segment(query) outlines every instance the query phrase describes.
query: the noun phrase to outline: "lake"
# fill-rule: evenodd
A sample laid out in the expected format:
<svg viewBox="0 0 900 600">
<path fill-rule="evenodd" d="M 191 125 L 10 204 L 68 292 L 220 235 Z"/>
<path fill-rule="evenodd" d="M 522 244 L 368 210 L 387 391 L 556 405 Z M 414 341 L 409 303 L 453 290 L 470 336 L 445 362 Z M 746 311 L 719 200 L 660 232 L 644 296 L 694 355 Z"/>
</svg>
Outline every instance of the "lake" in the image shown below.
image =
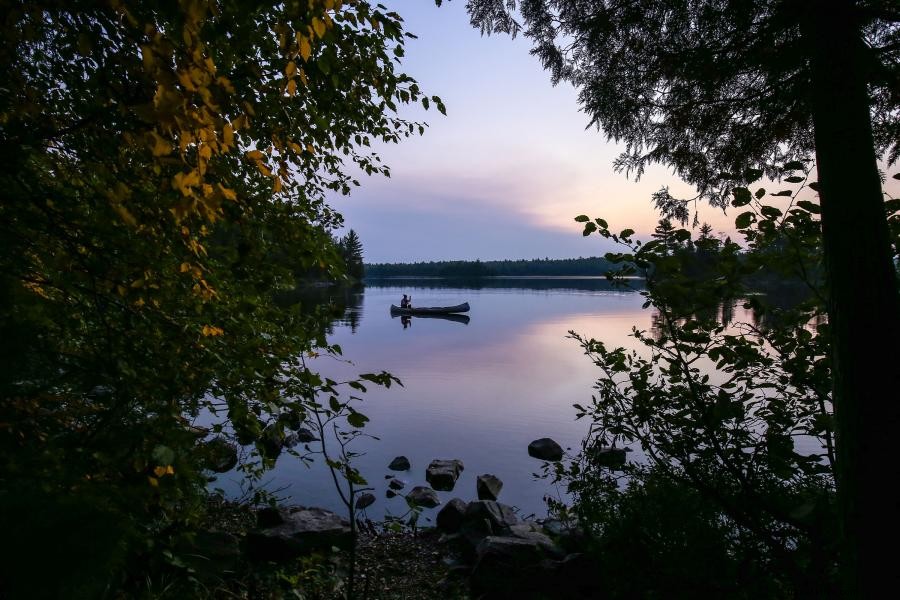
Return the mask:
<svg viewBox="0 0 900 600">
<path fill-rule="evenodd" d="M 612 288 L 603 278 L 490 279 L 468 285 L 437 280 L 397 280 L 367 282 L 365 289 L 353 295 L 347 313 L 333 325 L 329 340 L 340 345 L 349 364 L 323 356 L 313 365 L 321 374 L 340 381 L 364 372 L 389 371 L 403 382 L 403 387 L 370 387 L 358 409 L 372 419 L 364 430 L 380 440 L 356 439 L 353 450 L 366 453 L 355 461 L 379 500 L 366 511 L 371 519 L 406 511 L 403 498 L 386 499 L 388 464 L 398 454 L 409 457 L 413 469 L 397 474 L 408 486 L 425 485 L 425 468 L 432 459 L 461 459 L 466 467 L 452 492 L 438 492 L 443 503 L 456 496 L 466 500 L 476 499 L 475 476 L 490 472 L 504 482 L 499 501 L 518 507 L 521 516 L 546 514 L 545 496 L 564 497 L 549 481 L 535 477 L 543 462 L 528 456 L 527 447 L 530 441 L 546 436 L 577 452 L 589 424 L 575 420 L 574 403 L 589 403 L 593 384 L 599 373 L 575 341 L 567 337 L 569 329 L 615 345 L 631 346 L 631 327 L 650 328 L 652 311 L 640 309 L 644 298 L 636 292 Z M 329 474 L 319 460 L 312 468 L 284 453 L 264 481 L 289 503 L 343 510 Z M 399 304 L 403 293 L 410 294 L 415 306 L 455 305 L 467 301 L 471 306 L 468 323 L 413 316 L 408 324 L 389 314 L 390 304 Z M 241 485 L 236 474 L 224 474 L 214 485 L 236 496 Z M 425 511 L 423 517 L 433 517 L 435 510 Z"/>
</svg>

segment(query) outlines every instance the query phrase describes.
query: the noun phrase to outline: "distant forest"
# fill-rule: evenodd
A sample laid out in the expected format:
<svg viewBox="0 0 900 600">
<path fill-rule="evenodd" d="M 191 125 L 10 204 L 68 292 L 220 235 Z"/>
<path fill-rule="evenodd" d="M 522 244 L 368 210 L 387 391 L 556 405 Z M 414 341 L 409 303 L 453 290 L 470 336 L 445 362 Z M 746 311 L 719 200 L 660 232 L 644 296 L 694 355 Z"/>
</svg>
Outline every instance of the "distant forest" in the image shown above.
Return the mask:
<svg viewBox="0 0 900 600">
<path fill-rule="evenodd" d="M 365 265 L 365 277 L 370 278 L 408 276 L 406 277 L 481 277 L 504 276 L 603 276 L 610 270 L 617 270 L 617 266 L 601 257 L 581 257 L 569 259 L 546 259 L 489 261 L 436 261 L 408 263 L 378 263 Z"/>
</svg>

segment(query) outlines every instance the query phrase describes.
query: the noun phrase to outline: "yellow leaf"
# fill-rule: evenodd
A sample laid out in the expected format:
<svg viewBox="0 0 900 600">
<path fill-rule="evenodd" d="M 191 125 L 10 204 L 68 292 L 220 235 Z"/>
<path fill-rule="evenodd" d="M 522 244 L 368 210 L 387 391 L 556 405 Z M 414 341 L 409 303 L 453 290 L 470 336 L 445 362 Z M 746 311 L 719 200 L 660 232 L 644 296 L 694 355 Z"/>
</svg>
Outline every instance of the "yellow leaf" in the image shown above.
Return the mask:
<svg viewBox="0 0 900 600">
<path fill-rule="evenodd" d="M 151 149 L 153 156 L 157 157 L 170 155 L 173 149 L 170 143 L 163 139 L 156 131 L 150 133 L 152 140 L 152 144 Z"/>
<path fill-rule="evenodd" d="M 312 50 L 310 42 L 306 37 L 301 34 L 298 34 L 298 41 L 300 50 L 300 54 L 302 58 L 305 62 L 308 61 L 311 55 L 311 50 Z"/>
<path fill-rule="evenodd" d="M 263 158 L 263 153 L 258 150 L 252 150 L 247 152 L 246 156 L 252 160 L 257 161 L 261 161 Z"/>
<path fill-rule="evenodd" d="M 137 221 L 127 208 L 119 204 L 115 204 L 113 208 L 125 223 L 132 227 L 137 226 Z"/>
<path fill-rule="evenodd" d="M 287 87 L 287 91 L 288 95 L 293 97 L 296 93 L 297 85 L 295 80 L 293 79 L 292 79 L 288 81 Z"/>
<path fill-rule="evenodd" d="M 218 327 L 214 326 L 204 325 L 201 332 L 203 336 L 208 337 L 212 337 L 221 336 L 224 334 L 224 330 Z"/>
<path fill-rule="evenodd" d="M 156 487 L 158 487 L 159 483 L 157 478 L 148 476 L 148 480 L 151 486 Z"/>
<path fill-rule="evenodd" d="M 257 165 L 258 170 L 266 177 L 272 176 L 272 172 L 270 168 L 262 162 L 258 162 Z"/>
<path fill-rule="evenodd" d="M 295 76 L 297 69 L 295 61 L 289 61 L 285 69 L 285 75 L 287 78 L 291 78 Z"/>
<path fill-rule="evenodd" d="M 207 144 L 203 144 L 200 148 L 199 153 L 200 157 L 206 160 L 210 160 L 212 153 L 212 148 Z"/>
<path fill-rule="evenodd" d="M 226 124 L 223 128 L 223 138 L 222 142 L 226 150 L 234 145 L 234 130 L 231 124 Z"/>
<path fill-rule="evenodd" d="M 232 190 L 221 185 L 222 184 L 217 184 L 223 196 L 227 199 L 233 201 L 237 199 L 236 193 Z"/>
<path fill-rule="evenodd" d="M 173 475 L 175 474 L 174 469 L 172 465 L 167 465 L 166 468 L 166 474 Z"/>
<path fill-rule="evenodd" d="M 154 475 L 158 478 L 159 478 L 163 477 L 166 473 L 166 468 L 162 466 L 156 466 L 153 470 Z"/>
<path fill-rule="evenodd" d="M 314 154 L 315 152 L 313 147 L 311 144 L 307 144 L 306 150 L 311 154 Z"/>
<path fill-rule="evenodd" d="M 319 38 L 323 37 L 326 31 L 326 25 L 322 20 L 317 17 L 313 17 L 312 22 L 312 26 L 316 34 Z"/>
<path fill-rule="evenodd" d="M 282 183 L 280 178 L 276 177 L 274 181 L 273 189 L 274 193 L 279 193 L 282 189 Z"/>
<path fill-rule="evenodd" d="M 299 76 L 304 86 L 308 86 L 308 78 L 304 70 L 300 68 L 299 75 Z"/>
</svg>

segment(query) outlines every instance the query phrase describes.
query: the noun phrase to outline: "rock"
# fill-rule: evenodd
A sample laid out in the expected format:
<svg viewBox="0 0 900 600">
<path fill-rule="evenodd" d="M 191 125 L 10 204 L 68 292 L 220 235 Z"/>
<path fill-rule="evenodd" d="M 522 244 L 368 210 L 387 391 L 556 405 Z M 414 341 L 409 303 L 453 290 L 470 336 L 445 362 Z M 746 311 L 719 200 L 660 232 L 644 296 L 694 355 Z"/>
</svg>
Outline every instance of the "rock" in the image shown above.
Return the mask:
<svg viewBox="0 0 900 600">
<path fill-rule="evenodd" d="M 392 477 L 388 484 L 390 489 L 396 490 L 400 490 L 405 487 L 405 483 L 402 481 Z"/>
<path fill-rule="evenodd" d="M 411 467 L 410 463 L 407 457 L 403 456 L 399 456 L 394 458 L 391 462 L 388 467 L 391 470 L 398 471 L 402 471 L 409 470 Z"/>
<path fill-rule="evenodd" d="M 412 489 L 406 497 L 409 500 L 419 506 L 429 508 L 433 508 L 437 506 L 441 503 L 439 498 L 433 488 L 422 486 L 417 486 Z"/>
<path fill-rule="evenodd" d="M 281 511 L 280 515 L 285 521 L 272 527 L 263 528 L 252 532 L 247 536 L 247 549 L 250 556 L 255 559 L 280 561 L 292 559 L 316 549 L 329 548 L 333 546 L 348 548 L 351 542 L 350 523 L 333 512 L 318 508 L 305 508 L 299 507 L 288 511 Z"/>
<path fill-rule="evenodd" d="M 438 513 L 436 519 L 437 528 L 446 533 L 456 533 L 461 529 L 465 516 L 467 505 L 464 501 L 458 498 L 452 498 Z"/>
<path fill-rule="evenodd" d="M 320 440 L 310 429 L 303 427 L 299 427 L 296 433 L 299 443 L 308 443 Z"/>
<path fill-rule="evenodd" d="M 388 489 L 386 492 L 386 497 L 389 498 L 393 498 L 397 496 L 398 495 L 394 490 Z"/>
<path fill-rule="evenodd" d="M 212 439 L 201 446 L 204 457 L 204 467 L 216 473 L 224 473 L 230 471 L 237 465 L 238 459 L 238 454 L 237 447 L 223 437 L 217 436 Z"/>
<path fill-rule="evenodd" d="M 496 476 L 489 474 L 477 476 L 476 483 L 477 497 L 481 500 L 497 500 L 498 497 L 504 483 Z"/>
<path fill-rule="evenodd" d="M 588 540 L 588 537 L 579 525 L 576 517 L 566 521 L 558 519 L 547 519 L 542 522 L 542 526 L 545 533 L 549 534 L 559 545 L 568 550 L 572 551 L 584 548 L 585 544 Z"/>
<path fill-rule="evenodd" d="M 518 523 L 518 519 L 511 507 L 489 500 L 472 501 L 467 505 L 464 517 L 464 529 L 481 533 L 487 535 L 507 535 L 510 527 Z"/>
<path fill-rule="evenodd" d="M 262 435 L 259 441 L 262 452 L 265 458 L 276 460 L 285 446 L 285 436 L 283 431 L 274 424 L 270 424 L 263 430 Z"/>
<path fill-rule="evenodd" d="M 481 541 L 476 550 L 476 563 L 470 579 L 471 586 L 474 597 L 495 598 L 511 598 L 515 597 L 536 598 L 550 592 L 546 597 L 566 597 L 553 593 L 552 576 L 556 566 L 545 558 L 545 552 L 539 542 L 513 537 L 488 536 Z"/>
<path fill-rule="evenodd" d="M 290 514 L 284 508 L 268 506 L 258 509 L 256 515 L 258 528 L 268 528 L 276 526 L 286 522 L 287 515 Z"/>
<path fill-rule="evenodd" d="M 535 458 L 548 461 L 560 461 L 563 455 L 563 450 L 560 445 L 550 438 L 543 438 L 532 441 L 528 446 L 528 454 Z"/>
<path fill-rule="evenodd" d="M 604 448 L 595 447 L 590 454 L 591 459 L 596 465 L 603 466 L 615 469 L 624 465 L 626 461 L 626 448 L 602 447 Z"/>
<path fill-rule="evenodd" d="M 462 461 L 455 459 L 449 460 L 433 460 L 426 469 L 426 479 L 431 486 L 436 490 L 447 491 L 452 491 L 459 476 L 464 469 Z"/>
<path fill-rule="evenodd" d="M 373 494 L 367 492 L 359 495 L 356 501 L 356 509 L 364 509 L 371 505 L 375 502 L 376 498 Z"/>
<path fill-rule="evenodd" d="M 558 547 L 549 536 L 542 532 L 540 526 L 533 523 L 520 523 L 509 526 L 509 536 L 530 541 L 537 543 L 542 549 L 547 556 L 551 556 L 555 558 L 562 558 L 564 554 L 563 550 Z"/>
</svg>

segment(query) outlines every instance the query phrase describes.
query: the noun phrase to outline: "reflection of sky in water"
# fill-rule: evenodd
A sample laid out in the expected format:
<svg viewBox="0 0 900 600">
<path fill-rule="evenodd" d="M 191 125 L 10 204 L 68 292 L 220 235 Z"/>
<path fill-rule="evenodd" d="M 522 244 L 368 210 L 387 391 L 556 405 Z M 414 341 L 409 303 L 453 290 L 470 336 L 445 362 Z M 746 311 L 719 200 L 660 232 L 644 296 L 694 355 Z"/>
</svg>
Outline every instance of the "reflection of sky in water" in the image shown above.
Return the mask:
<svg viewBox="0 0 900 600">
<path fill-rule="evenodd" d="M 341 381 L 358 373 L 388 370 L 404 383 L 386 390 L 371 385 L 359 409 L 372 419 L 365 429 L 381 441 L 362 439 L 354 443 L 353 450 L 367 452 L 355 462 L 375 490 L 379 502 L 368 510 L 370 516 L 380 516 L 386 509 L 397 515 L 406 507 L 401 498 L 385 499 L 387 464 L 396 455 L 407 455 L 414 469 L 399 476 L 408 486 L 425 485 L 424 468 L 434 458 L 460 458 L 466 467 L 453 492 L 438 492 L 444 502 L 457 495 L 466 500 L 475 499 L 475 476 L 484 473 L 496 474 L 505 484 L 499 500 L 520 507 L 524 515 L 545 513 L 544 494 L 557 492 L 547 483 L 533 478 L 542 462 L 527 456 L 527 443 L 541 437 L 552 437 L 564 447 L 578 448 L 588 424 L 576 421 L 572 403 L 589 401 L 592 384 L 598 373 L 575 341 L 566 337 L 569 329 L 618 345 L 630 344 L 627 335 L 634 324 L 649 328 L 650 312 L 641 310 L 642 297 L 634 293 L 606 291 L 501 289 L 429 289 L 410 287 L 366 288 L 355 334 L 349 326 L 336 326 L 330 340 L 341 345 L 352 366 L 323 357 L 314 365 L 322 374 Z M 272 489 L 290 485 L 283 493 L 294 503 L 340 509 L 328 472 L 318 464 L 308 469 L 291 456 L 282 455 L 275 470 L 266 477 Z M 454 305 L 467 300 L 471 306 L 469 325 L 436 319 L 414 318 L 408 329 L 389 315 L 389 305 L 398 303 L 403 293 L 410 293 L 416 306 Z M 233 475 L 227 473 L 215 484 L 233 493 L 238 487 Z"/>
</svg>

